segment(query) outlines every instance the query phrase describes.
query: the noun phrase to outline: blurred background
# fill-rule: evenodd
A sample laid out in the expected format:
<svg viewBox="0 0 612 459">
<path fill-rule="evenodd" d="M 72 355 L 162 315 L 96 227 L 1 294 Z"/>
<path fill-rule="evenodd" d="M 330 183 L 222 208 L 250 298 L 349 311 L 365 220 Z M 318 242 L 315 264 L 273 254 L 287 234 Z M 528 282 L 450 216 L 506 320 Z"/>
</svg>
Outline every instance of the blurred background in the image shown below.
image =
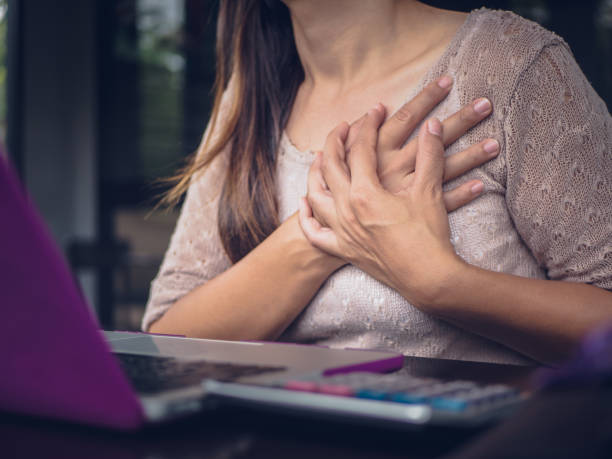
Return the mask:
<svg viewBox="0 0 612 459">
<path fill-rule="evenodd" d="M 153 186 L 155 179 L 171 174 L 198 145 L 211 108 L 211 89 L 214 78 L 214 41 L 217 0 L 0 0 L 0 140 L 69 262 L 104 329 L 138 330 L 150 283 L 158 269 L 178 215 L 177 211 L 151 211 L 162 188 Z M 561 0 L 433 1 L 424 2 L 444 8 L 468 11 L 481 6 L 512 10 L 558 33 L 567 40 L 588 79 L 609 106 L 612 101 L 612 0 L 565 1 Z"/>
</svg>

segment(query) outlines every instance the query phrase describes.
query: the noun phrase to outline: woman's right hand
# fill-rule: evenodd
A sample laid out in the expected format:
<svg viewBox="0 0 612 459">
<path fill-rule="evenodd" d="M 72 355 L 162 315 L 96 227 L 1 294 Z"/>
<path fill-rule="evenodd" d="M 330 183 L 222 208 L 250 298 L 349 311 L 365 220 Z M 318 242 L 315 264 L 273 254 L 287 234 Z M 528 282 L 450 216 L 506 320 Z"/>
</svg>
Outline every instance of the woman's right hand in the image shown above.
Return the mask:
<svg viewBox="0 0 612 459">
<path fill-rule="evenodd" d="M 452 79 L 446 75 L 427 85 L 416 97 L 405 104 L 383 123 L 379 132 L 377 151 L 378 155 L 377 173 L 384 188 L 393 193 L 403 188 L 414 172 L 418 141 L 416 137 L 406 144 L 408 138 L 430 113 L 448 94 L 452 86 Z M 471 146 L 467 149 L 445 158 L 444 176 L 443 181 L 447 182 L 496 157 L 499 151 L 499 143 L 494 139 L 485 139 L 479 143 Z M 443 143 L 446 148 L 485 118 L 492 113 L 491 102 L 484 98 L 479 98 L 446 119 L 443 123 Z M 470 202 L 478 196 L 482 190 L 481 182 L 472 180 L 444 193 L 444 200 L 448 213 Z M 309 174 L 309 190 L 325 189 L 326 185 L 316 167 L 312 167 Z M 364 116 L 352 124 L 348 134 L 346 145 L 350 156 L 350 149 L 355 141 Z"/>
</svg>

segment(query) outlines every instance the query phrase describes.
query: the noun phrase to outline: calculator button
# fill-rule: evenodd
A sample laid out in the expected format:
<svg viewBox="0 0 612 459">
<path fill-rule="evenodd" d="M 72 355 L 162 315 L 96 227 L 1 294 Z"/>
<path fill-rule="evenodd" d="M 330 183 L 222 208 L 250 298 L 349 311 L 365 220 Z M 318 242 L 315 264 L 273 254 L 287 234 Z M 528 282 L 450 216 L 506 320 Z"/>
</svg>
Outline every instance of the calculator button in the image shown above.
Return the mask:
<svg viewBox="0 0 612 459">
<path fill-rule="evenodd" d="M 326 384 L 320 384 L 318 388 L 319 392 L 330 395 L 343 396 L 354 396 L 354 391 L 351 387 L 346 385 Z"/>
<path fill-rule="evenodd" d="M 355 395 L 359 398 L 369 399 L 376 400 L 384 400 L 388 398 L 388 392 L 379 390 L 371 389 L 362 389 L 357 391 Z"/>
<path fill-rule="evenodd" d="M 442 410 L 447 411 L 453 411 L 457 412 L 464 411 L 469 405 L 469 401 L 465 399 L 455 398 L 436 397 L 432 399 L 431 404 L 434 409 Z"/>
<path fill-rule="evenodd" d="M 283 387 L 288 390 L 308 392 L 315 392 L 319 389 L 317 383 L 312 381 L 293 380 L 287 382 Z"/>
<path fill-rule="evenodd" d="M 399 392 L 401 393 L 396 393 L 391 395 L 391 400 L 399 403 L 414 404 L 420 404 L 428 402 L 428 396 L 420 395 L 412 393 L 403 393 Z"/>
</svg>

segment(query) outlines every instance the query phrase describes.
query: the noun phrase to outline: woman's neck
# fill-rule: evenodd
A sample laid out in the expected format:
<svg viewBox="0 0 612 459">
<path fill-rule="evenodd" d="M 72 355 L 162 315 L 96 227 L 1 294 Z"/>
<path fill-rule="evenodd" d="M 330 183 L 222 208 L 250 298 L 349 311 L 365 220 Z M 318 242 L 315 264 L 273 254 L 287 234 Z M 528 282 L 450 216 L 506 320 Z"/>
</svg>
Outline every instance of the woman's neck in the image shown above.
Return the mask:
<svg viewBox="0 0 612 459">
<path fill-rule="evenodd" d="M 340 91 L 348 86 L 365 84 L 390 73 L 426 52 L 431 45 L 430 37 L 436 36 L 436 31 L 430 29 L 432 8 L 412 0 L 284 0 L 291 13 L 297 49 L 305 72 L 305 84 L 331 86 Z M 414 47 L 406 48 L 405 43 L 414 43 Z"/>
<path fill-rule="evenodd" d="M 390 114 L 398 108 L 399 104 L 440 57 L 465 19 L 465 14 L 432 8 L 414 0 L 283 0 L 290 9 L 297 49 L 305 72 L 305 79 L 297 92 L 285 130 L 299 150 L 321 149 L 330 130 L 341 121 L 353 122 L 376 103 L 383 103 Z"/>
</svg>

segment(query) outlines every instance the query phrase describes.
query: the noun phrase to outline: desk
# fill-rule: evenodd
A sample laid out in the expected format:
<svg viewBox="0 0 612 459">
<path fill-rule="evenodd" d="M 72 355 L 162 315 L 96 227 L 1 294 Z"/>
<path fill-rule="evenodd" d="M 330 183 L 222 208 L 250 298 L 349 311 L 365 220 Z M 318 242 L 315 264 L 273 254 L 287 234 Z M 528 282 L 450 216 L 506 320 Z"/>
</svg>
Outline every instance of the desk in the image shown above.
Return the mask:
<svg viewBox="0 0 612 459">
<path fill-rule="evenodd" d="M 126 434 L 53 421 L 41 420 L 7 414 L 0 414 L 0 456 L 5 458 L 48 457 L 75 458 L 190 458 L 303 458 L 430 458 L 454 451 L 463 445 L 482 436 L 488 429 L 468 429 L 428 428 L 416 431 L 402 431 L 293 417 L 236 407 L 225 407 L 166 425 L 151 427 L 136 433 Z M 429 376 L 445 379 L 465 378 L 485 383 L 504 383 L 523 388 L 527 386 L 533 367 L 526 367 L 407 357 L 401 372 L 417 376 Z"/>
</svg>

